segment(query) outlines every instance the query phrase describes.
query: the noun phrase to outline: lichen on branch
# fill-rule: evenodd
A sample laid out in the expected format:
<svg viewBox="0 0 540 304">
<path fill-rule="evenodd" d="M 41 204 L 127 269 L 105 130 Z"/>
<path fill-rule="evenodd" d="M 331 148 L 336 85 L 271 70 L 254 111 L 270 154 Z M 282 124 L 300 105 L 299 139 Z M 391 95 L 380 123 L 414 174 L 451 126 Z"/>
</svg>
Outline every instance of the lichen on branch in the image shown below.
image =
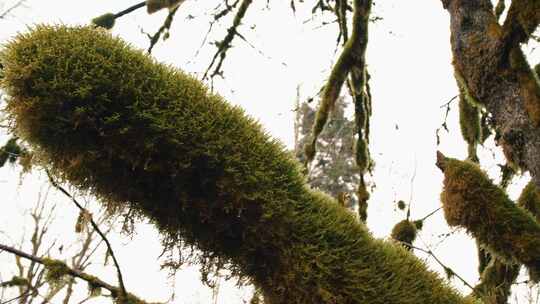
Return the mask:
<svg viewBox="0 0 540 304">
<path fill-rule="evenodd" d="M 414 256 L 394 244 L 374 239 L 356 217 L 327 195 L 308 189 L 299 164 L 252 119 L 247 117 L 240 108 L 231 106 L 219 96 L 211 94 L 203 84 L 180 70 L 159 63 L 107 32 L 88 27 L 39 26 L 16 37 L 0 51 L 0 60 L 5 68 L 5 77 L 0 84 L 9 96 L 5 110 L 15 133 L 32 146 L 42 163 L 56 178 L 70 183 L 83 191 L 91 191 L 107 206 L 130 208 L 136 215 L 148 217 L 159 229 L 164 236 L 198 248 L 208 257 L 218 257 L 235 275 L 250 279 L 264 294 L 265 300 L 272 304 L 367 303 L 373 304 L 394 303 L 444 304 L 473 303 L 473 299 L 464 299 Z"/>
</svg>

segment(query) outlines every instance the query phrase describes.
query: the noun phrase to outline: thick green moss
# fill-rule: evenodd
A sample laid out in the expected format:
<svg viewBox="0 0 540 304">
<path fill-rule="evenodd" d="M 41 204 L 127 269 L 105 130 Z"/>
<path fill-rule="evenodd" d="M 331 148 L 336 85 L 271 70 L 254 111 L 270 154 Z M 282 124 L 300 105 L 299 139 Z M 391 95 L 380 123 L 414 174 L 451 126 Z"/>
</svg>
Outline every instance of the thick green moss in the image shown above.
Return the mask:
<svg viewBox="0 0 540 304">
<path fill-rule="evenodd" d="M 465 162 L 449 158 L 443 160 L 439 157 L 438 165 L 443 169 L 445 175 L 443 191 L 441 195 L 445 217 L 449 225 L 464 227 L 483 245 L 493 254 L 504 259 L 509 262 L 517 261 L 529 268 L 531 274 L 538 274 L 540 270 L 540 226 L 530 214 L 517 206 L 509 199 L 504 191 L 494 184 L 478 166 L 470 162 Z M 537 279 L 536 275 L 532 275 L 533 279 Z"/>
<path fill-rule="evenodd" d="M 6 112 L 14 127 L 14 131 L 32 146 L 41 162 L 56 176 L 96 195 L 111 208 L 125 206 L 152 220 L 167 237 L 198 247 L 206 257 L 229 263 L 234 274 L 249 278 L 263 291 L 267 303 L 371 303 L 470 303 L 445 284 L 418 259 L 398 246 L 374 239 L 353 215 L 328 196 L 308 189 L 298 163 L 252 119 L 248 118 L 241 109 L 229 105 L 221 97 L 211 94 L 200 82 L 181 71 L 158 63 L 105 31 L 86 27 L 38 26 L 28 33 L 20 35 L 7 44 L 0 55 L 6 73 L 1 86 L 8 94 Z"/>
</svg>

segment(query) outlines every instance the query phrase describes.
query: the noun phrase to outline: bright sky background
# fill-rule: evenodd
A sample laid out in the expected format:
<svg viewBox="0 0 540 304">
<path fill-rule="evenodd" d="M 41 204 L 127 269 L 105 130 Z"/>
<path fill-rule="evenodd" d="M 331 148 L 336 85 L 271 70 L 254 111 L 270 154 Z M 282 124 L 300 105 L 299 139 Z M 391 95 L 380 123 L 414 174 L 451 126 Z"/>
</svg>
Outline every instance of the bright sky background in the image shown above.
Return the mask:
<svg viewBox="0 0 540 304">
<path fill-rule="evenodd" d="M 437 148 L 435 130 L 443 123 L 445 109 L 440 107 L 458 93 L 452 74 L 449 26 L 449 17 L 438 0 L 401 1 L 397 0 L 376 1 L 373 15 L 384 19 L 371 24 L 367 60 L 372 78 L 373 111 L 370 148 L 376 163 L 374 179 L 377 185 L 370 201 L 368 226 L 376 237 L 386 238 L 394 225 L 406 216 L 396 208 L 396 200 L 412 201 L 412 219 L 421 218 L 438 207 L 443 174 L 434 166 L 436 149 L 455 158 L 466 158 L 466 148 L 460 136 L 455 104 L 447 122 L 451 133 L 441 133 L 441 144 Z M 241 105 L 248 114 L 258 119 L 269 132 L 288 146 L 292 148 L 294 108 L 297 85 L 301 88 L 302 100 L 315 95 L 322 85 L 336 55 L 336 24 L 321 26 L 321 18 L 311 20 L 311 7 L 297 2 L 297 16 L 290 11 L 289 1 L 270 1 L 270 10 L 264 9 L 267 1 L 255 1 L 239 30 L 257 49 L 236 38 L 224 64 L 225 80 L 216 79 L 215 90 L 235 104 Z M 159 42 L 152 54 L 160 61 L 166 62 L 201 77 L 216 49 L 206 44 L 195 58 L 208 28 L 209 17 L 204 13 L 215 5 L 215 1 L 186 0 L 176 17 L 168 41 Z M 118 254 L 128 289 L 148 300 L 165 301 L 172 291 L 155 258 L 160 254 L 159 236 L 147 225 L 140 225 L 134 238 L 112 237 L 114 249 Z M 107 12 L 118 12 L 138 2 L 125 0 L 107 1 L 44 1 L 31 0 L 0 22 L 0 43 L 32 24 L 42 23 L 86 24 L 92 18 Z M 0 170 L 0 192 L 3 196 L 0 218 L 0 243 L 17 243 L 28 224 L 23 212 L 37 200 L 37 192 L 45 183 L 44 176 L 30 175 L 19 181 L 17 169 L 6 167 Z M 452 234 L 441 243 L 441 235 L 450 232 L 440 212 L 428 220 L 416 244 L 421 247 L 431 246 L 438 258 L 472 284 L 477 281 L 475 244 L 462 232 Z M 142 49 L 147 49 L 148 39 L 140 30 L 153 33 L 163 22 L 167 12 L 160 12 L 150 16 L 142 9 L 118 20 L 113 32 Z M 192 267 L 180 273 L 176 282 L 176 303 L 211 303 L 212 290 L 200 286 L 198 271 Z M 50 200 L 58 202 L 56 234 L 62 232 L 62 239 L 74 239 L 73 226 L 77 216 L 76 208 L 56 194 L 51 193 Z M 242 303 L 249 298 L 250 290 L 233 288 L 235 282 L 227 282 L 222 285 L 218 303 Z M 490 160 L 484 164 L 497 177 L 498 171 L 491 150 L 480 152 L 480 158 Z M 230 18 L 215 27 L 209 41 L 221 40 L 230 22 Z M 13 262 L 12 256 L 0 253 L 0 268 L 9 267 Z M 104 275 L 110 283 L 116 281 L 110 266 Z M 522 183 L 510 190 L 511 197 L 517 197 Z M 459 281 L 452 280 L 457 289 L 468 292 Z M 429 258 L 428 262 L 436 272 L 442 270 Z M 3 0 L 4 9 L 15 1 Z M 197 17 L 188 20 L 188 14 Z M 500 163 L 500 155 L 494 157 Z"/>
</svg>

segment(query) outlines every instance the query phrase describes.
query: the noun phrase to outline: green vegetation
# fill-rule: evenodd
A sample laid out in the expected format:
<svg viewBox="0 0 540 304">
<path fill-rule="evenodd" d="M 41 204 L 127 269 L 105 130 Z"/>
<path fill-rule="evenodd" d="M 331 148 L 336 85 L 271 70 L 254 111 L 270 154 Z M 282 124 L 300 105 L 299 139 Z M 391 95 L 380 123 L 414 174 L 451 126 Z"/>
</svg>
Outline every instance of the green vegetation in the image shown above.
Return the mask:
<svg viewBox="0 0 540 304">
<path fill-rule="evenodd" d="M 394 226 L 391 233 L 391 237 L 395 240 L 403 243 L 404 248 L 411 249 L 410 245 L 413 243 L 416 238 L 417 234 L 417 228 L 414 221 L 412 222 L 406 219 L 401 221 Z"/>
<path fill-rule="evenodd" d="M 102 27 L 106 29 L 111 29 L 114 27 L 115 21 L 115 15 L 112 13 L 107 13 L 92 19 L 92 23 L 99 27 Z"/>
<path fill-rule="evenodd" d="M 58 178 L 94 194 L 112 211 L 127 208 L 152 220 L 168 240 L 200 248 L 207 263 L 228 264 L 233 274 L 252 281 L 263 293 L 267 303 L 315 303 L 391 303 L 442 304 L 473 303 L 473 299 L 464 299 L 426 267 L 421 261 L 399 246 L 373 238 L 363 225 L 348 211 L 328 196 L 307 187 L 299 164 L 253 120 L 218 96 L 210 94 L 203 84 L 181 71 L 154 61 L 104 30 L 89 27 L 37 26 L 29 32 L 16 37 L 0 51 L 0 59 L 5 68 L 5 77 L 0 84 L 9 96 L 5 110 L 16 134 L 32 148 L 36 161 Z"/>
<path fill-rule="evenodd" d="M 538 223 L 540 223 L 540 196 L 538 193 L 537 188 L 531 180 L 523 190 L 520 196 L 517 201 L 517 205 L 521 207 L 531 213 Z"/>
<path fill-rule="evenodd" d="M 474 163 L 448 158 L 439 157 L 438 164 L 443 171 L 445 176 L 443 191 L 441 195 L 445 217 L 450 226 L 460 226 L 465 228 L 492 254 L 504 260 L 509 264 L 516 262 L 522 263 L 528 268 L 533 280 L 538 280 L 540 272 L 540 226 L 530 213 L 517 206 L 510 200 L 502 189 L 492 183 L 485 173 Z"/>
</svg>

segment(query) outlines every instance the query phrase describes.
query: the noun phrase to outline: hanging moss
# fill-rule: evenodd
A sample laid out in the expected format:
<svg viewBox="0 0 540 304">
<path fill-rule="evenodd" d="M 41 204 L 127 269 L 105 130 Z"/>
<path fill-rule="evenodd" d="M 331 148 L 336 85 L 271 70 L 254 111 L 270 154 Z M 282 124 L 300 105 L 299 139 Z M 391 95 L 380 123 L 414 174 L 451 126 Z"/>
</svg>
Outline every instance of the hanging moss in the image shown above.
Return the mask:
<svg viewBox="0 0 540 304">
<path fill-rule="evenodd" d="M 507 304 L 510 294 L 512 286 L 519 275 L 520 265 L 515 263 L 507 264 L 498 259 L 492 259 L 491 261 L 482 273 L 480 283 L 475 288 L 475 292 L 480 294 L 485 303 L 502 304 Z"/>
<path fill-rule="evenodd" d="M 114 27 L 115 23 L 115 15 L 112 13 L 107 13 L 92 19 L 92 23 L 99 27 L 101 27 L 107 29 L 111 29 Z"/>
<path fill-rule="evenodd" d="M 509 263 L 517 261 L 525 265 L 530 271 L 532 280 L 538 280 L 540 272 L 540 226 L 530 214 L 518 207 L 509 199 L 504 191 L 495 185 L 479 167 L 475 164 L 445 157 L 438 154 L 438 166 L 443 170 L 445 177 L 443 191 L 441 195 L 445 217 L 450 226 L 460 226 L 465 228 L 486 248 L 493 254 Z"/>
<path fill-rule="evenodd" d="M 417 232 L 417 228 L 414 222 L 412 222 L 406 219 L 401 221 L 394 226 L 391 233 L 391 238 L 399 242 L 402 242 L 404 247 L 409 250 L 412 248 L 408 245 L 413 243 L 416 238 Z"/>
<path fill-rule="evenodd" d="M 458 82 L 460 92 L 459 97 L 459 120 L 461 133 L 468 146 L 468 157 L 470 161 L 478 162 L 478 159 L 476 151 L 478 143 L 480 143 L 482 139 L 482 132 L 480 112 L 479 108 L 469 100 L 465 91 Z"/>
<path fill-rule="evenodd" d="M 57 178 L 69 182 L 83 191 L 90 191 L 114 211 L 126 205 L 136 214 L 148 217 L 169 240 L 178 240 L 189 246 L 196 246 L 207 257 L 229 265 L 233 275 L 248 278 L 264 292 L 265 300 L 273 304 L 382 303 L 437 303 L 441 304 L 474 303 L 464 299 L 426 267 L 423 262 L 401 248 L 373 238 L 353 214 L 341 207 L 330 197 L 307 187 L 299 165 L 280 143 L 270 138 L 254 120 L 246 116 L 242 110 L 227 103 L 219 96 L 210 94 L 202 83 L 181 71 L 158 63 L 105 31 L 88 27 L 38 26 L 28 33 L 17 35 L 0 53 L 0 60 L 6 69 L 1 88 L 9 95 L 5 111 L 17 134 L 32 146 L 42 162 Z"/>
</svg>

